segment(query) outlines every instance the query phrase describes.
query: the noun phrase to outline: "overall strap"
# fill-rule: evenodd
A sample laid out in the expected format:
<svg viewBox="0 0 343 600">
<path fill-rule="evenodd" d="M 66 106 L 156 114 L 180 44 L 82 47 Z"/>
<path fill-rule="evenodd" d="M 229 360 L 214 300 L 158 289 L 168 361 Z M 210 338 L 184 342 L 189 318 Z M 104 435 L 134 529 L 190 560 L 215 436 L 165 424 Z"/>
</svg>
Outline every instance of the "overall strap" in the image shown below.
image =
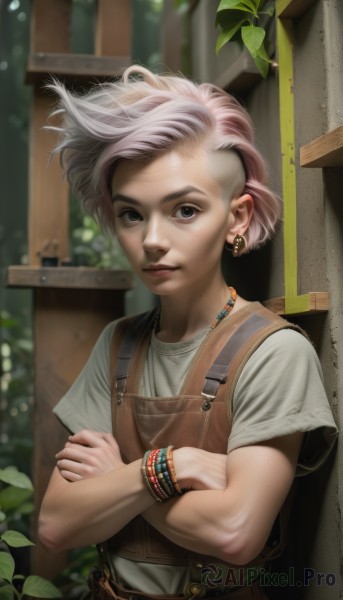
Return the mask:
<svg viewBox="0 0 343 600">
<path fill-rule="evenodd" d="M 235 357 L 241 348 L 258 332 L 270 325 L 270 320 L 258 314 L 254 314 L 244 321 L 232 336 L 226 343 L 224 347 L 217 357 L 205 376 L 205 382 L 201 394 L 210 402 L 215 398 L 220 384 L 226 383 L 229 370 Z"/>
<path fill-rule="evenodd" d="M 120 396 L 125 393 L 127 379 L 129 374 L 133 356 L 137 346 L 145 337 L 148 331 L 151 330 L 152 322 L 156 311 L 154 310 L 121 320 L 115 331 L 111 349 L 110 376 L 111 385 L 115 386 L 116 393 Z"/>
<path fill-rule="evenodd" d="M 268 310 L 259 303 L 255 302 L 250 304 L 231 316 L 219 327 L 205 339 L 191 366 L 182 390 L 182 394 L 201 394 L 204 399 L 201 410 L 209 410 L 215 398 L 219 401 L 225 401 L 230 414 L 233 395 L 236 383 L 246 363 L 256 349 L 272 334 L 282 329 L 290 328 L 306 335 L 300 328 Z"/>
<path fill-rule="evenodd" d="M 304 334 L 301 329 L 275 314 L 256 302 L 241 310 L 234 318 L 230 318 L 218 329 L 221 339 L 216 338 L 216 333 L 206 340 L 200 352 L 201 358 L 195 357 L 192 373 L 183 386 L 182 393 L 199 393 L 205 398 L 201 409 L 208 410 L 220 389 L 221 384 L 225 384 L 225 398 L 230 407 L 235 385 L 242 370 L 247 361 L 260 344 L 273 333 L 281 329 L 292 328 Z M 142 348 L 152 327 L 155 310 L 121 320 L 116 329 L 112 345 L 111 368 L 111 383 L 115 385 L 116 396 L 120 399 L 125 392 L 133 357 L 137 355 L 137 348 Z M 219 352 L 213 356 L 213 347 L 219 348 Z M 206 360 L 211 354 L 213 358 L 209 364 Z M 207 365 L 204 369 L 204 358 Z"/>
</svg>

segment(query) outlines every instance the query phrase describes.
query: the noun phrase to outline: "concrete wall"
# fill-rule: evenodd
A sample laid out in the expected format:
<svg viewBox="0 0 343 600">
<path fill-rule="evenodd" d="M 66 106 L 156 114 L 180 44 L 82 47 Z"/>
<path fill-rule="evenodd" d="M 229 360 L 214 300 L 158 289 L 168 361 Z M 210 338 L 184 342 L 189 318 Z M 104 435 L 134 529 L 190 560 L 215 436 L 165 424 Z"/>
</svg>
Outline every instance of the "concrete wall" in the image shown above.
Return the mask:
<svg viewBox="0 0 343 600">
<path fill-rule="evenodd" d="M 314 291 L 329 291 L 331 305 L 329 314 L 293 318 L 309 332 L 315 344 L 322 364 L 327 392 L 339 425 L 343 419 L 342 409 L 343 403 L 343 307 L 343 168 L 318 169 L 297 167 L 298 294 Z M 343 123 L 343 0 L 318 0 L 306 14 L 294 22 L 294 60 L 295 78 L 294 82 L 296 162 L 299 166 L 299 147 Z M 309 586 L 272 590 L 270 598 L 292 598 L 304 600 L 337 600 L 343 597 L 342 572 L 342 525 L 341 521 L 342 487 L 342 451 L 339 443 L 336 452 L 321 471 L 302 480 L 299 487 L 299 505 L 293 519 L 290 535 L 292 542 L 290 555 L 280 561 L 279 568 L 292 563 L 300 579 L 304 568 L 312 569 L 317 574 L 333 574 L 336 585 L 331 585 L 333 578 L 319 578 Z M 257 144 L 265 155 L 269 164 L 271 185 L 281 194 L 281 161 L 279 127 L 278 73 L 273 71 L 266 81 L 260 81 L 240 98 L 254 119 Z M 283 272 L 283 240 L 281 229 L 274 241 L 254 256 L 241 259 L 239 265 L 230 259 L 226 261 L 226 274 L 244 296 L 261 299 L 284 295 Z M 237 58 L 237 46 L 226 47 L 217 61 L 214 49 L 216 36 L 214 19 L 217 2 L 200 0 L 193 11 L 191 27 L 192 51 L 192 75 L 199 80 L 215 82 L 222 71 Z"/>
</svg>

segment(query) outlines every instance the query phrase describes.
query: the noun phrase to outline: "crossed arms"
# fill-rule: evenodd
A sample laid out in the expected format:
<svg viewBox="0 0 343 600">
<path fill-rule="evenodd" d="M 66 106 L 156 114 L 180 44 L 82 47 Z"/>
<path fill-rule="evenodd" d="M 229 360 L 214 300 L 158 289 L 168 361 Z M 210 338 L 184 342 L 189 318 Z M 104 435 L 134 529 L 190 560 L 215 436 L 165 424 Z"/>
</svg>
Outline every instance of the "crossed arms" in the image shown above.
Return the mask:
<svg viewBox="0 0 343 600">
<path fill-rule="evenodd" d="M 39 535 L 44 545 L 55 551 L 102 542 L 113 535 L 139 514 L 171 541 L 190 550 L 215 556 L 226 562 L 245 564 L 254 559 L 264 545 L 277 515 L 291 486 L 303 435 L 299 433 L 274 439 L 262 444 L 239 448 L 230 452 L 227 456 L 187 447 L 174 450 L 175 469 L 181 487 L 190 488 L 184 495 L 161 504 L 155 502 L 146 488 L 141 472 L 141 459 L 128 464 L 123 463 L 117 443 L 111 434 L 83 430 L 69 438 L 63 449 L 57 455 L 57 466 L 53 473 L 42 504 L 39 521 Z"/>
</svg>

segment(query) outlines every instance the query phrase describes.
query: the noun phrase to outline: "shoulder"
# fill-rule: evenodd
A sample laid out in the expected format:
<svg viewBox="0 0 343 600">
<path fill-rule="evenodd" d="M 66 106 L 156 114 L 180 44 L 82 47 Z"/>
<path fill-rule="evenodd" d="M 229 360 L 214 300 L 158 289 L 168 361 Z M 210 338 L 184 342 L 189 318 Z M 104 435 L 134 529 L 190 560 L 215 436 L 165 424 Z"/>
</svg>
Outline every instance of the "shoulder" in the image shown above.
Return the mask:
<svg viewBox="0 0 343 600">
<path fill-rule="evenodd" d="M 306 336 L 295 330 L 283 329 L 274 333 L 264 340 L 245 364 L 236 386 L 233 401 L 233 424 L 229 444 L 229 451 L 240 446 L 255 444 L 284 435 L 289 435 L 300 431 L 308 434 L 308 439 L 316 439 L 316 457 L 308 460 L 312 469 L 319 465 L 330 450 L 336 437 L 336 427 L 324 387 L 321 366 L 314 348 Z"/>
<path fill-rule="evenodd" d="M 131 328 L 136 325 L 143 322 L 144 320 L 150 313 L 142 313 L 135 315 L 122 317 L 107 324 L 100 334 L 94 347 L 95 351 L 103 349 L 108 349 L 113 339 L 121 334 L 126 330 Z"/>
<path fill-rule="evenodd" d="M 300 359 L 302 362 L 307 361 L 314 361 L 314 363 L 319 364 L 319 361 L 313 345 L 307 336 L 295 329 L 290 328 L 285 321 L 285 328 L 278 330 L 267 337 L 255 351 L 249 360 L 250 366 L 255 362 L 264 363 L 278 359 L 291 364 L 295 363 Z"/>
<path fill-rule="evenodd" d="M 312 389 L 319 384 L 321 390 L 323 381 L 321 366 L 315 350 L 309 339 L 298 331 L 291 329 L 282 329 L 268 336 L 253 353 L 247 361 L 238 380 L 235 392 L 235 397 L 237 404 L 254 390 L 254 396 L 261 394 L 261 398 L 269 394 L 289 397 L 291 392 L 300 401 L 307 385 Z"/>
</svg>

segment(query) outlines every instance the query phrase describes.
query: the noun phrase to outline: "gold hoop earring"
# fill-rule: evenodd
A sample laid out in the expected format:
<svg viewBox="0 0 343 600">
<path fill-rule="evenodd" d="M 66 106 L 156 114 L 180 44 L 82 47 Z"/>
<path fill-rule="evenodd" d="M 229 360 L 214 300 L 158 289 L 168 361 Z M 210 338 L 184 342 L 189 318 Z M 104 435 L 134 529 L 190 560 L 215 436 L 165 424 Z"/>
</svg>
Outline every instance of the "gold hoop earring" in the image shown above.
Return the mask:
<svg viewBox="0 0 343 600">
<path fill-rule="evenodd" d="M 243 235 L 236 235 L 233 241 L 232 254 L 233 257 L 237 257 L 241 255 L 243 251 L 246 246 L 246 241 Z"/>
</svg>

